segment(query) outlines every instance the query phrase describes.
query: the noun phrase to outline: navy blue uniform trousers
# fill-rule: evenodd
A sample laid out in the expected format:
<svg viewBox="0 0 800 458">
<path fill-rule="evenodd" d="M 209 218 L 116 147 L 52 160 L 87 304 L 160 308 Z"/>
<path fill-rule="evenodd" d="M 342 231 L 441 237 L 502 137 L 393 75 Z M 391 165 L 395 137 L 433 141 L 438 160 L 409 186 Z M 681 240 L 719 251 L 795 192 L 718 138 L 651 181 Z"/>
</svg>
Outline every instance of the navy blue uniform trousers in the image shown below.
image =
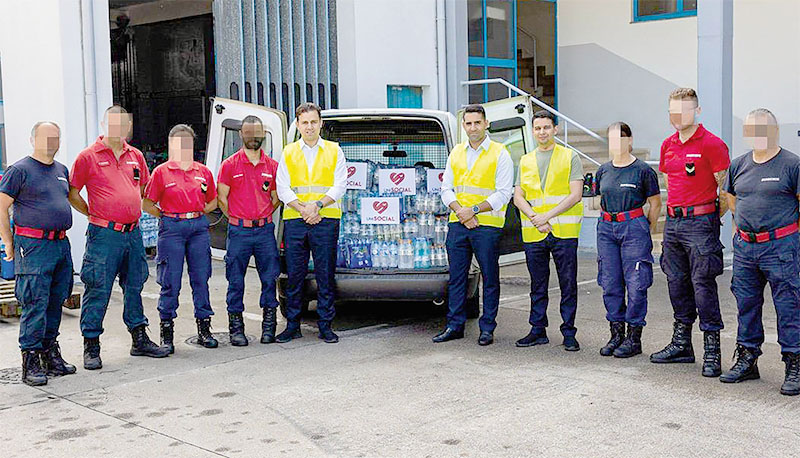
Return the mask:
<svg viewBox="0 0 800 458">
<path fill-rule="evenodd" d="M 667 278 L 670 298 L 674 313 L 674 319 L 679 322 L 691 325 L 699 316 L 701 331 L 716 331 L 724 328 L 720 311 L 716 279 L 723 271 L 722 245 L 719 239 L 720 233 L 720 221 L 717 213 L 711 214 L 681 218 L 667 217 L 664 233 L 663 247 L 660 264 Z"/>
<path fill-rule="evenodd" d="M 49 346 L 58 337 L 62 313 L 62 304 L 71 295 L 73 284 L 73 266 L 69 239 L 55 240 L 37 239 L 14 235 L 15 259 L 14 263 L 15 273 L 15 295 L 21 306 L 22 310 L 20 321 L 19 342 L 21 350 L 42 350 Z"/>
<path fill-rule="evenodd" d="M 498 311 L 500 294 L 499 271 L 499 244 L 502 234 L 502 229 L 483 225 L 473 229 L 468 229 L 462 223 L 450 223 L 446 243 L 450 273 L 448 285 L 448 304 L 447 327 L 456 330 L 463 330 L 467 319 L 465 305 L 467 297 L 467 288 L 470 268 L 474 254 L 480 266 L 483 284 L 483 313 L 479 321 L 480 330 L 484 332 L 493 332 L 497 326 L 496 319 Z"/>
<path fill-rule="evenodd" d="M 228 285 L 226 301 L 228 313 L 242 313 L 244 309 L 243 297 L 245 285 L 244 279 L 251 256 L 255 258 L 255 263 L 261 285 L 261 292 L 259 305 L 262 309 L 266 307 L 273 308 L 279 307 L 276 292 L 277 279 L 280 274 L 280 264 L 273 223 L 268 223 L 262 226 L 248 227 L 229 225 L 227 237 L 225 261 Z"/>
<path fill-rule="evenodd" d="M 609 322 L 626 322 L 633 326 L 646 326 L 645 318 L 647 311 L 647 291 L 653 280 L 653 269 L 652 242 L 648 220 L 644 216 L 620 222 L 612 222 L 599 219 L 597 225 L 598 283 L 603 289 L 603 300 L 607 312 L 606 317 Z M 625 294 L 627 289 L 627 305 Z"/>
<path fill-rule="evenodd" d="M 143 311 L 141 291 L 149 275 L 149 271 L 142 239 L 141 230 L 137 227 L 129 232 L 119 232 L 109 228 L 89 224 L 86 234 L 86 247 L 80 277 L 85 286 L 81 307 L 81 330 L 84 337 L 89 338 L 99 337 L 103 331 L 102 325 L 115 278 L 119 275 L 119 283 L 123 291 L 123 320 L 129 331 L 135 328 L 148 323 Z"/>
<path fill-rule="evenodd" d="M 762 243 L 752 243 L 744 241 L 737 233 L 734 237 L 733 244 L 734 248 L 733 271 L 731 290 L 736 298 L 738 310 L 738 328 L 737 343 L 754 351 L 758 355 L 762 354 L 760 348 L 764 340 L 762 313 L 765 285 L 769 284 L 777 314 L 778 324 L 778 342 L 783 353 L 800 353 L 800 280 L 798 263 L 800 259 L 800 236 L 796 233 L 787 237 Z"/>
<path fill-rule="evenodd" d="M 195 318 L 203 319 L 213 315 L 210 303 L 208 281 L 211 276 L 211 259 L 209 225 L 205 215 L 191 219 L 184 219 L 165 217 L 160 218 L 157 248 L 157 282 L 161 287 L 158 308 L 161 320 L 171 320 L 177 317 L 178 300 L 182 282 L 184 258 L 186 262 L 193 299 Z"/>
</svg>

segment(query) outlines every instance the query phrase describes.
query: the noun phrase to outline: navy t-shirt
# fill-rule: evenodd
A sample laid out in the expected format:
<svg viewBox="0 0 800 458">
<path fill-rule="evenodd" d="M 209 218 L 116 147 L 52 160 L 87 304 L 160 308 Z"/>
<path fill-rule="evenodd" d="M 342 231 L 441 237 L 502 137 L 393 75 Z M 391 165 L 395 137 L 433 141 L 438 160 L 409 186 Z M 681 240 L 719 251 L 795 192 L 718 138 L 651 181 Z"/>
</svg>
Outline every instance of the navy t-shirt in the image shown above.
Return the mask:
<svg viewBox="0 0 800 458">
<path fill-rule="evenodd" d="M 626 212 L 643 206 L 648 198 L 659 194 L 660 192 L 657 174 L 648 164 L 636 158 L 630 165 L 623 167 L 614 166 L 611 161 L 605 163 L 600 166 L 595 177 L 597 191 L 601 197 L 601 207 L 607 212 Z"/>
<path fill-rule="evenodd" d="M 6 170 L 0 183 L 0 192 L 8 195 L 14 199 L 14 221 L 15 225 L 46 230 L 66 230 L 72 226 L 72 212 L 68 199 L 69 187 L 68 168 L 57 161 L 48 166 L 29 156 L 15 163 Z"/>
<path fill-rule="evenodd" d="M 766 232 L 798 222 L 798 194 L 800 194 L 800 156 L 782 148 L 777 155 L 763 164 L 754 163 L 752 151 L 736 158 L 732 161 L 724 190 L 736 196 L 735 221 L 740 230 L 754 232 Z"/>
</svg>

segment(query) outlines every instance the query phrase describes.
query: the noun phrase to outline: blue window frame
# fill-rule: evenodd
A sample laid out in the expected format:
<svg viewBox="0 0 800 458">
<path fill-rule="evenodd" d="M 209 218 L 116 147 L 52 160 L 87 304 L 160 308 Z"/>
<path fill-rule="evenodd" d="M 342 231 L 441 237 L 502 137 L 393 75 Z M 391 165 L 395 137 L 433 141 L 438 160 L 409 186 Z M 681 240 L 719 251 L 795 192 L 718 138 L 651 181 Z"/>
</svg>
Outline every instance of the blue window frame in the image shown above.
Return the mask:
<svg viewBox="0 0 800 458">
<path fill-rule="evenodd" d="M 697 0 L 632 0 L 633 14 L 633 22 L 639 22 L 697 16 Z"/>
<path fill-rule="evenodd" d="M 517 84 L 517 38 L 516 27 L 517 15 L 516 0 L 468 0 L 469 56 L 468 60 L 470 80 L 493 78 L 502 78 L 515 85 Z M 471 86 L 469 99 L 470 103 L 486 102 L 507 96 L 507 90 L 498 85 Z"/>
</svg>

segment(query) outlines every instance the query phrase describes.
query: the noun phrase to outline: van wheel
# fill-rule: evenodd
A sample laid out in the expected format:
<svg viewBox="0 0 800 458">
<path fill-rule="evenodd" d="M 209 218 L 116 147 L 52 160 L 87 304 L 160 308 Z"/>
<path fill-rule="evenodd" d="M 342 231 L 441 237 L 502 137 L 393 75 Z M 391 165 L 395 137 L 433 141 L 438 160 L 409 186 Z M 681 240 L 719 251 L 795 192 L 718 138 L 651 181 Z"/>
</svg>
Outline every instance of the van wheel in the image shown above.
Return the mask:
<svg viewBox="0 0 800 458">
<path fill-rule="evenodd" d="M 480 296 L 479 292 L 476 292 L 475 296 L 467 299 L 465 306 L 466 311 L 466 315 L 468 319 L 477 319 L 480 315 Z"/>
<path fill-rule="evenodd" d="M 287 319 L 287 298 L 279 296 L 279 306 L 281 314 Z M 309 301 L 303 300 L 301 307 L 301 312 L 300 316 L 303 317 L 308 316 L 309 312 Z"/>
</svg>

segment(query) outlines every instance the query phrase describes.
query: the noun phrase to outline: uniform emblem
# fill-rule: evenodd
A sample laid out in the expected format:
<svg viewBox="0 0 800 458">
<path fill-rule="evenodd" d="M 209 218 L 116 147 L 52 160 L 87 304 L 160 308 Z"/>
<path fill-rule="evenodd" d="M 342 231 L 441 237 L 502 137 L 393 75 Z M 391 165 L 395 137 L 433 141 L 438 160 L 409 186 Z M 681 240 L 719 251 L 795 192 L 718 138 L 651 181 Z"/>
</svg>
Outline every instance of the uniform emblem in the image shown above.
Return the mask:
<svg viewBox="0 0 800 458">
<path fill-rule="evenodd" d="M 265 192 L 269 192 L 270 182 L 267 180 L 265 180 L 262 184 L 262 190 Z"/>
<path fill-rule="evenodd" d="M 200 184 L 201 192 L 205 194 L 207 191 L 208 187 L 206 183 L 205 182 L 201 182 Z"/>
<path fill-rule="evenodd" d="M 138 168 L 134 168 L 133 170 L 133 174 L 134 180 L 139 181 L 140 179 L 140 171 Z"/>
<path fill-rule="evenodd" d="M 696 172 L 696 166 L 694 162 L 689 162 L 685 164 L 685 170 L 687 175 L 690 176 L 695 176 Z"/>
</svg>

